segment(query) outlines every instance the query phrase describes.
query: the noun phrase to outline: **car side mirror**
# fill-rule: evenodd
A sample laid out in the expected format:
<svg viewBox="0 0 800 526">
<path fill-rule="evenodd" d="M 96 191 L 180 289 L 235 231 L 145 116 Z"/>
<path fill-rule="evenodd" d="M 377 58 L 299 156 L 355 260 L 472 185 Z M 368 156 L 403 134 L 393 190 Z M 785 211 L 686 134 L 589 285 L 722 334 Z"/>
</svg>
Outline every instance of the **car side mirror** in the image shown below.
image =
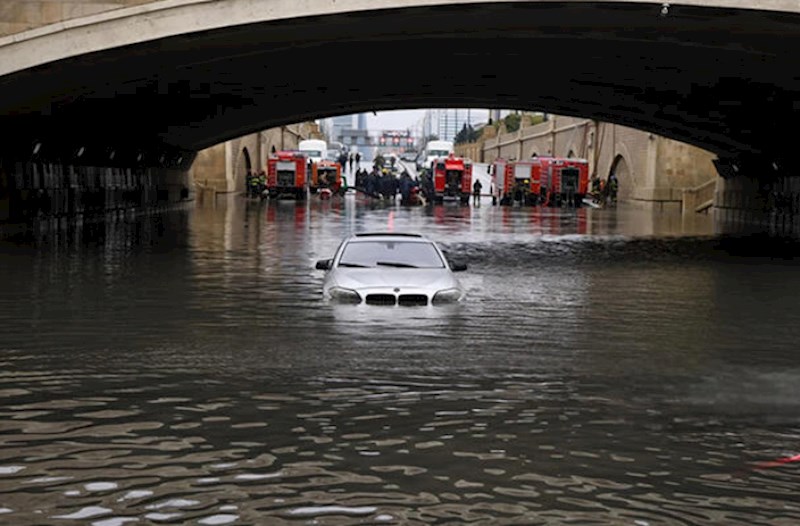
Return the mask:
<svg viewBox="0 0 800 526">
<path fill-rule="evenodd" d="M 454 272 L 465 271 L 467 270 L 467 265 L 466 263 L 458 262 L 452 262 L 450 266 L 452 271 Z"/>
<path fill-rule="evenodd" d="M 319 270 L 328 270 L 331 268 L 332 260 L 330 259 L 325 259 L 323 260 L 318 260 L 316 263 L 316 269 Z"/>
</svg>

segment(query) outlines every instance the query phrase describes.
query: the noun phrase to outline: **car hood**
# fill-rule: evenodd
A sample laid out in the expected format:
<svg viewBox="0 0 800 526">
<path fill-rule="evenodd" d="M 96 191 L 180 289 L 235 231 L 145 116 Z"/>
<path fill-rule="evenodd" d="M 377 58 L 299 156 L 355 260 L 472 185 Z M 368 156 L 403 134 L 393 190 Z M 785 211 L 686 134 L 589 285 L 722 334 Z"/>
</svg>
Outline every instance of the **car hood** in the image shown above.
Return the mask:
<svg viewBox="0 0 800 526">
<path fill-rule="evenodd" d="M 333 271 L 332 280 L 339 286 L 354 289 L 360 289 L 372 287 L 397 287 L 434 288 L 438 290 L 446 288 L 459 287 L 458 281 L 452 276 L 449 270 L 443 269 L 408 269 L 386 268 L 365 268 L 343 269 L 339 268 Z"/>
</svg>

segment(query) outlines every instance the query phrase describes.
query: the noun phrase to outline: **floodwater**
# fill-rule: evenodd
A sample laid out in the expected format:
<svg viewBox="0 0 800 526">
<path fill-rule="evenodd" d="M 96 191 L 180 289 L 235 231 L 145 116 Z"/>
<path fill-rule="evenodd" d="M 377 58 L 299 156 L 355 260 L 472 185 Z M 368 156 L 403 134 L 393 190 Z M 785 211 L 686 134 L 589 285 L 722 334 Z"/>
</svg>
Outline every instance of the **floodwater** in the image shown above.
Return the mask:
<svg viewBox="0 0 800 526">
<path fill-rule="evenodd" d="M 258 202 L 232 196 L 175 211 L 39 233 L 0 242 L 0 525 L 237 524 L 406 524 L 787 525 L 800 523 L 800 366 L 798 360 L 800 273 L 792 244 L 719 236 L 707 216 L 686 218 L 627 210 L 510 208 L 450 205 L 408 208 L 367 203 L 348 195 L 343 201 Z M 446 307 L 336 306 L 323 302 L 317 260 L 331 256 L 344 235 L 369 230 L 423 232 L 469 266 L 459 277 L 469 292 L 464 303 Z"/>
</svg>

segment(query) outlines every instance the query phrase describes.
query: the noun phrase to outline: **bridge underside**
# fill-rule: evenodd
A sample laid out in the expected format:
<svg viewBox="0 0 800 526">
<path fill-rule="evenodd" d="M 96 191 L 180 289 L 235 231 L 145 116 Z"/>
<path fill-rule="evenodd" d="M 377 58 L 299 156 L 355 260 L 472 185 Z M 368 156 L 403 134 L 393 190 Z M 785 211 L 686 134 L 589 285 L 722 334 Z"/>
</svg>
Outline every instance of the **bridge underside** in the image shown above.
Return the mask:
<svg viewBox="0 0 800 526">
<path fill-rule="evenodd" d="M 308 119 L 374 110 L 438 107 L 517 108 L 588 117 L 638 128 L 714 151 L 722 158 L 757 159 L 762 166 L 794 164 L 792 133 L 798 113 L 800 78 L 796 73 L 796 50 L 800 49 L 800 18 L 797 14 L 676 6 L 661 17 L 660 5 L 589 2 L 520 3 L 516 2 L 377 11 L 240 26 L 181 36 L 103 51 L 38 67 L 0 79 L 0 127 L 14 132 L 7 150 L 80 163 L 187 167 L 199 149 L 257 131 Z"/>
</svg>

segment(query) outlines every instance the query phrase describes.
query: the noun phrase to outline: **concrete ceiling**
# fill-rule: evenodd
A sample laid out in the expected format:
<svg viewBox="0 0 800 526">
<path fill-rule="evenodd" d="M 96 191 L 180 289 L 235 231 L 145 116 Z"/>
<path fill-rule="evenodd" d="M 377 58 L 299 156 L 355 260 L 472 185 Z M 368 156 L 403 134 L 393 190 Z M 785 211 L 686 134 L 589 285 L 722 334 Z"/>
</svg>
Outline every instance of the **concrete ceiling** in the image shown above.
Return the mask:
<svg viewBox="0 0 800 526">
<path fill-rule="evenodd" d="M 122 145 L 194 151 L 256 131 L 304 120 L 365 111 L 440 107 L 513 108 L 587 117 L 631 126 L 702 147 L 726 156 L 747 153 L 789 160 L 794 144 L 793 128 L 800 109 L 800 77 L 795 64 L 800 47 L 800 14 L 672 5 L 667 16 L 660 16 L 661 3 L 585 2 L 510 2 L 379 10 L 242 25 L 123 46 L 50 63 L 0 78 L 0 126 L 14 130 L 15 145 L 41 139 L 107 148 Z"/>
</svg>

